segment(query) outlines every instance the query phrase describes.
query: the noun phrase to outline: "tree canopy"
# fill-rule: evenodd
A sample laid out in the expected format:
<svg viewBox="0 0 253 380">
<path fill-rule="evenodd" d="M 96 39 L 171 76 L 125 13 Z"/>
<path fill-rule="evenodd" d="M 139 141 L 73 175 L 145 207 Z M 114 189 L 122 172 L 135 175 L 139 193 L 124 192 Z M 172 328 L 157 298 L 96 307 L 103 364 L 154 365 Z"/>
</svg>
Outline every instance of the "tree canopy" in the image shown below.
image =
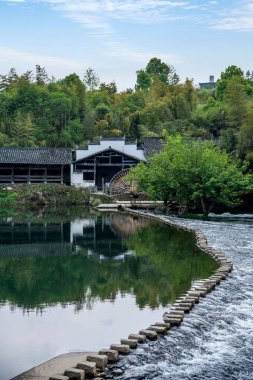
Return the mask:
<svg viewBox="0 0 253 380">
<path fill-rule="evenodd" d="M 233 206 L 239 204 L 241 195 L 253 190 L 253 179 L 252 175 L 244 174 L 246 168 L 240 166 L 238 162 L 232 160 L 226 152 L 215 146 L 213 142 L 197 140 L 193 140 L 179 134 L 167 136 L 163 149 L 152 157 L 147 164 L 141 163 L 136 167 L 131 170 L 130 178 L 136 182 L 138 189 L 146 191 L 152 199 L 162 200 L 166 203 L 169 201 L 175 201 L 187 207 L 192 207 L 201 206 L 203 213 L 206 215 L 211 211 L 215 204 L 220 204 L 228 206 Z"/>
<path fill-rule="evenodd" d="M 57 80 L 49 75 L 44 67 L 37 65 L 34 72 L 29 70 L 19 75 L 13 67 L 7 74 L 0 75 L 0 146 L 62 146 L 66 147 L 85 146 L 89 140 L 97 140 L 101 135 L 105 137 L 124 136 L 128 139 L 141 141 L 146 136 L 162 136 L 164 132 L 171 134 L 177 132 L 186 133 L 193 138 L 213 139 L 230 154 L 243 160 L 247 158 L 253 167 L 252 131 L 251 127 L 253 100 L 253 81 L 252 71 L 248 70 L 245 75 L 239 67 L 231 65 L 221 73 L 216 89 L 206 90 L 196 88 L 190 78 L 181 83 L 174 67 L 154 56 L 146 65 L 137 72 L 135 88 L 119 91 L 115 82 L 103 83 L 93 68 L 87 69 L 82 79 L 75 73 L 71 73 L 64 78 Z"/>
</svg>

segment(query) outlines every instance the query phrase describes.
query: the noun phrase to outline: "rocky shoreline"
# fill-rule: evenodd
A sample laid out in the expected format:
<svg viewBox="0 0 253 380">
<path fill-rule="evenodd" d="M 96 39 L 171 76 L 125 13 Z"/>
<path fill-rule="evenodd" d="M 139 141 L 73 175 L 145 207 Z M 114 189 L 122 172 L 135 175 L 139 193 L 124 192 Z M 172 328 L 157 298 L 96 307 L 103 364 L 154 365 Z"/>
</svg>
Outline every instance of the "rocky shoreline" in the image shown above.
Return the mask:
<svg viewBox="0 0 253 380">
<path fill-rule="evenodd" d="M 208 278 L 194 283 L 187 293 L 179 297 L 175 302 L 163 316 L 163 320 L 155 323 L 148 327 L 141 330 L 137 333 L 130 334 L 127 339 L 122 339 L 119 344 L 112 344 L 109 348 L 101 349 L 98 353 L 89 355 L 84 355 L 76 365 L 70 368 L 66 368 L 56 374 L 50 375 L 49 380 L 69 380 L 76 379 L 93 378 L 97 380 L 110 379 L 122 375 L 123 370 L 120 366 L 120 356 L 129 354 L 140 345 L 149 340 L 153 341 L 159 339 L 159 335 L 162 336 L 167 334 L 171 327 L 179 327 L 186 313 L 190 313 L 195 304 L 199 303 L 200 299 L 207 296 L 221 281 L 225 280 L 233 268 L 233 264 L 226 258 L 224 254 L 208 246 L 207 240 L 203 232 L 187 226 L 170 218 L 160 215 L 155 215 L 151 213 L 129 209 L 124 210 L 130 214 L 157 220 L 176 228 L 195 233 L 198 247 L 211 256 L 219 264 L 219 268 Z M 32 379 L 28 376 L 21 379 Z"/>
</svg>

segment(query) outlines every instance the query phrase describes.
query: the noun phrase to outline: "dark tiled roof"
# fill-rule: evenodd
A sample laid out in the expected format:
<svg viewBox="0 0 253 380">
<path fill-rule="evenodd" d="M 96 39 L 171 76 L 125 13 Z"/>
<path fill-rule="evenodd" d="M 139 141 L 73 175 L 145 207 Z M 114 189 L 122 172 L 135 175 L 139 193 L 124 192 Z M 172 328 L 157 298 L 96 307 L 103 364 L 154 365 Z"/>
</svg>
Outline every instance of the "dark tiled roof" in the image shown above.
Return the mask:
<svg viewBox="0 0 253 380">
<path fill-rule="evenodd" d="M 145 137 L 143 142 L 143 146 L 144 154 L 145 158 L 148 159 L 161 150 L 165 141 L 166 140 L 162 137 Z"/>
<path fill-rule="evenodd" d="M 123 141 L 126 139 L 123 137 L 102 137 L 101 136 L 100 141 Z"/>
<path fill-rule="evenodd" d="M 20 164 L 18 163 L 25 164 L 70 164 L 72 161 L 72 150 L 67 148 L 0 148 L 0 164 L 3 163 L 8 164 L 6 163 L 14 164 L 12 163 Z"/>
</svg>

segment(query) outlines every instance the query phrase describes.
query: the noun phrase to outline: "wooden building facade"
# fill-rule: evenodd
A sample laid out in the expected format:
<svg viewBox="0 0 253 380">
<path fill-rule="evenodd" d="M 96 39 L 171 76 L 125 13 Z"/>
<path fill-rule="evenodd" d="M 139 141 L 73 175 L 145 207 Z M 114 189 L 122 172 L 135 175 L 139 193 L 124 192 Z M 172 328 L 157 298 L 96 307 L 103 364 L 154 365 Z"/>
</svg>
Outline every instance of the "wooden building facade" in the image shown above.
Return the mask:
<svg viewBox="0 0 253 380">
<path fill-rule="evenodd" d="M 123 138 L 101 138 L 99 142 L 93 143 L 89 143 L 87 148 L 80 148 L 73 150 L 69 148 L 0 148 L 0 184 L 27 184 L 46 183 L 70 184 L 76 187 L 92 187 L 98 190 L 104 190 L 117 174 L 124 173 L 129 169 L 135 166 L 140 162 L 145 162 L 154 154 L 162 148 L 163 142 L 161 138 L 151 137 L 153 138 L 144 138 L 143 145 L 138 145 L 137 142 L 128 142 Z"/>
<path fill-rule="evenodd" d="M 72 160 L 72 153 L 71 149 L 51 148 L 0 148 L 0 184 L 45 183 L 63 183 L 70 184 L 70 167 Z"/>
</svg>

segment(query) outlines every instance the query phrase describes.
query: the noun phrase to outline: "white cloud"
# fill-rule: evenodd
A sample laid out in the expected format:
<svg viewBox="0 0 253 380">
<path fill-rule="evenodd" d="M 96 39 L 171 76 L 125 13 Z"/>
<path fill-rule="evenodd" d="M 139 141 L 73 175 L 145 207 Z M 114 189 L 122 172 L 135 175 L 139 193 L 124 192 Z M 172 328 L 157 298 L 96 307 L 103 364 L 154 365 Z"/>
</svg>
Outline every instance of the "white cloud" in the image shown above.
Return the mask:
<svg viewBox="0 0 253 380">
<path fill-rule="evenodd" d="M 20 51 L 2 46 L 0 46 L 0 62 L 4 63 L 8 63 L 9 65 L 14 66 L 19 63 L 29 64 L 34 66 L 37 64 L 51 68 L 63 68 L 75 70 L 80 70 L 83 68 L 83 64 L 74 60 L 72 60 L 61 58 L 50 56 L 41 55 L 37 55 L 33 53 L 22 51 Z"/>
<path fill-rule="evenodd" d="M 252 31 L 253 29 L 253 2 L 252 1 L 248 2 L 247 2 L 243 5 L 238 4 L 238 6 L 233 8 L 229 10 L 227 10 L 226 15 L 222 14 L 220 18 L 215 24 L 215 28 L 219 30 L 224 30 L 247 31 Z"/>
<path fill-rule="evenodd" d="M 168 53 L 162 53 L 158 51 L 153 51 L 149 52 L 125 42 L 124 39 L 113 26 L 114 21 L 128 22 L 132 22 L 144 24 L 151 23 L 157 23 L 163 20 L 179 19 L 179 15 L 170 12 L 177 8 L 185 8 L 190 6 L 189 2 L 183 1 L 153 0 L 88 0 L 84 1 L 76 0 L 39 0 L 47 3 L 64 16 L 82 25 L 87 30 L 89 36 L 99 39 L 101 43 L 106 49 L 106 54 L 131 62 L 146 63 L 151 57 L 156 56 L 163 57 L 167 62 L 176 63 L 182 59 L 176 55 Z"/>
<path fill-rule="evenodd" d="M 142 64 L 146 64 L 150 59 L 156 56 L 159 56 L 159 58 L 166 62 L 175 64 L 176 63 L 181 62 L 182 58 L 177 54 L 163 53 L 156 51 L 147 51 L 144 49 L 139 49 L 135 48 L 130 45 L 115 39 L 114 41 L 111 37 L 109 41 L 105 40 L 104 45 L 108 47 L 108 54 L 114 57 L 121 58 L 125 61 Z"/>
<path fill-rule="evenodd" d="M 53 9 L 61 14 L 61 16 L 68 18 L 84 27 L 90 37 L 98 39 L 102 45 L 106 50 L 106 55 L 117 57 L 132 62 L 146 63 L 148 59 L 156 55 L 174 64 L 182 59 L 176 55 L 164 52 L 154 51 L 149 52 L 125 42 L 123 37 L 113 26 L 115 21 L 128 22 L 128 21 L 141 24 L 154 24 L 166 20 L 173 20 L 183 18 L 173 10 L 181 9 L 189 11 L 192 6 L 188 1 L 149 0 L 148 0 L 4 0 L 11 2 L 15 1 L 29 3 L 42 3 L 47 4 Z"/>
<path fill-rule="evenodd" d="M 84 15 L 99 17 L 109 23 L 109 19 L 114 19 L 139 22 L 148 22 L 153 23 L 157 22 L 162 18 L 169 18 L 170 16 L 169 12 L 176 8 L 185 8 L 190 6 L 189 2 L 183 1 L 153 0 L 87 0 L 83 1 L 79 0 L 39 0 L 50 4 L 57 9 L 67 13 L 74 14 L 76 13 Z"/>
</svg>

